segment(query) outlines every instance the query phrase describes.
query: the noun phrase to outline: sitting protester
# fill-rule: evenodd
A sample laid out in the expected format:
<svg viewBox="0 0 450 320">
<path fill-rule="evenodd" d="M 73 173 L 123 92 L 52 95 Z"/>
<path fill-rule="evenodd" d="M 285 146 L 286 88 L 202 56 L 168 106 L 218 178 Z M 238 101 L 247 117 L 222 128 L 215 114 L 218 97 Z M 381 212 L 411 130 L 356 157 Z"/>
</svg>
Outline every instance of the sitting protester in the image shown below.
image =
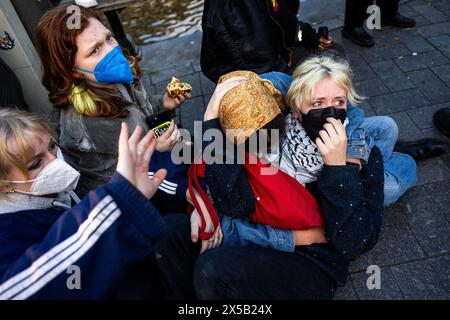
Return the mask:
<svg viewBox="0 0 450 320">
<path fill-rule="evenodd" d="M 80 201 L 73 192 L 81 175 L 64 161 L 51 129 L 39 117 L 21 111 L 9 110 L 0 110 L 0 245 L 2 249 L 0 255 L 0 299 L 94 299 L 117 298 L 157 298 L 159 285 L 154 266 L 153 250 L 155 242 L 168 234 L 168 226 L 150 201 L 167 173 L 163 170 L 156 172 L 152 180 L 148 178 L 148 163 L 155 148 L 155 142 L 151 131 L 141 139 L 142 129 L 138 127 L 128 140 L 128 125 L 122 124 L 118 146 L 119 152 L 116 171 L 108 183 L 93 190 Z M 72 199 L 79 202 L 72 208 Z"/>
<path fill-rule="evenodd" d="M 148 96 L 141 81 L 137 60 L 133 57 L 123 53 L 110 31 L 101 23 L 98 16 L 93 10 L 80 7 L 80 28 L 70 27 L 71 11 L 65 6 L 58 6 L 45 13 L 37 25 L 36 46 L 43 65 L 43 83 L 49 92 L 49 99 L 57 109 L 61 110 L 60 123 L 60 145 L 68 163 L 81 173 L 80 181 L 77 192 L 82 195 L 101 184 L 106 183 L 114 173 L 117 162 L 117 143 L 121 122 L 125 121 L 133 131 L 139 124 L 146 132 L 149 129 L 145 119 L 158 111 L 176 109 L 191 94 L 185 93 L 173 98 L 168 96 Z M 182 177 L 171 161 L 169 152 L 179 140 L 180 134 L 173 122 L 171 127 L 157 139 L 157 153 L 151 167 L 156 169 L 168 168 L 168 176 L 161 186 L 156 198 L 163 192 L 162 200 L 156 206 L 164 212 L 166 204 L 179 203 L 180 210 L 186 206 L 186 185 L 180 185 L 178 180 Z"/>
<path fill-rule="evenodd" d="M 256 211 L 263 209 L 277 210 L 269 204 L 277 199 L 262 199 L 261 196 L 271 196 L 256 188 L 246 164 L 234 163 L 225 160 L 226 155 L 216 151 L 215 155 L 218 160 L 212 163 L 206 162 L 203 182 L 208 188 L 214 208 L 222 220 L 209 234 L 213 246 L 199 256 L 202 247 L 197 243 L 191 243 L 185 240 L 196 227 L 189 226 L 187 217 L 173 215 L 168 221 L 175 231 L 171 237 L 163 239 L 156 246 L 157 260 L 166 291 L 177 298 L 224 299 L 331 299 L 337 287 L 345 284 L 350 260 L 371 249 L 377 242 L 382 223 L 383 211 L 383 161 L 379 149 L 374 145 L 366 162 L 359 165 L 346 162 L 346 136 L 344 126 L 340 120 L 330 117 L 319 147 L 324 163 L 321 173 L 314 182 L 306 186 L 320 205 L 325 241 L 313 241 L 304 245 L 292 246 L 292 252 L 278 250 L 268 241 L 264 247 L 263 241 L 256 246 L 246 245 L 238 241 L 232 244 L 219 246 L 222 228 L 225 243 L 228 234 L 237 234 L 238 240 L 242 230 L 234 230 L 232 224 L 235 219 L 253 219 Z M 243 78 L 234 77 L 218 85 L 205 112 L 203 127 L 204 134 L 211 129 L 217 130 L 231 128 L 234 122 L 240 126 L 233 140 L 242 143 L 251 135 L 276 118 L 279 114 L 263 108 L 250 108 L 253 112 L 240 111 L 239 104 L 246 101 L 235 94 L 233 99 L 227 101 L 226 94 L 239 89 Z M 293 244 L 294 234 L 291 230 L 280 230 L 285 234 L 270 240 L 279 244 L 290 237 Z M 208 149 L 215 142 L 211 140 L 204 141 L 203 150 Z M 256 100 L 262 92 L 252 90 Z M 224 217 L 231 222 L 231 228 L 223 222 Z M 241 117 L 240 113 L 246 114 L 249 118 Z M 301 184 L 292 179 L 300 189 Z M 254 233 L 254 239 L 258 238 L 259 234 Z M 248 237 L 248 231 L 241 234 Z"/>
<path fill-rule="evenodd" d="M 359 164 L 366 162 L 370 154 L 370 150 L 376 145 L 381 152 L 384 163 L 384 205 L 387 206 L 398 200 L 407 190 L 415 185 L 417 178 L 415 161 L 409 155 L 393 151 L 398 138 L 398 128 L 394 120 L 385 116 L 377 116 L 365 118 L 362 110 L 351 106 L 356 104 L 361 97 L 355 92 L 351 80 L 351 71 L 349 66 L 344 60 L 338 60 L 325 56 L 321 56 L 308 59 L 295 70 L 292 77 L 292 82 L 286 95 L 286 102 L 291 108 L 291 112 L 286 117 L 286 138 L 281 149 L 281 156 L 275 157 L 274 164 L 295 178 L 302 184 L 309 183 L 316 180 L 324 164 L 319 144 L 323 134 L 323 128 L 329 126 L 326 119 L 331 116 L 341 120 L 346 128 L 346 132 L 349 142 L 346 161 Z M 287 79 L 285 75 L 280 75 L 274 83 Z M 267 78 L 277 78 L 277 75 L 271 75 Z M 284 87 L 290 82 L 286 81 Z"/>
</svg>

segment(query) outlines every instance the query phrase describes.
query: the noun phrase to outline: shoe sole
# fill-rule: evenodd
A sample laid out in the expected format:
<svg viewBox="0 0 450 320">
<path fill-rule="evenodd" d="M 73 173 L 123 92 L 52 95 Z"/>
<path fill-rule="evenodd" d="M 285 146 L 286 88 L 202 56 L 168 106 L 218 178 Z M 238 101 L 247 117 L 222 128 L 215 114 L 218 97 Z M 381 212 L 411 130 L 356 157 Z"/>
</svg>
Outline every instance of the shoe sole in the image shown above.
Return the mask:
<svg viewBox="0 0 450 320">
<path fill-rule="evenodd" d="M 371 43 L 368 43 L 360 40 L 356 38 L 352 35 L 344 30 L 341 31 L 342 35 L 346 38 L 361 46 L 368 47 L 373 47 L 375 44 L 375 42 Z"/>
<path fill-rule="evenodd" d="M 382 25 L 395 27 L 400 28 L 412 28 L 416 26 L 416 24 L 404 25 L 397 24 L 386 21 L 383 21 L 382 19 L 381 23 Z"/>
</svg>

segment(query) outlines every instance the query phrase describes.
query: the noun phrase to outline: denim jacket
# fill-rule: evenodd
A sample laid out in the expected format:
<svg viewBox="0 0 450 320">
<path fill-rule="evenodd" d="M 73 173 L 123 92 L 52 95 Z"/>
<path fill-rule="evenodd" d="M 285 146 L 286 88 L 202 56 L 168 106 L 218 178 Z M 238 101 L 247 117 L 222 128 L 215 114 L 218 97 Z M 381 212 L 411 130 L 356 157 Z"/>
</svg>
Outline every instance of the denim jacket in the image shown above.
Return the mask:
<svg viewBox="0 0 450 320">
<path fill-rule="evenodd" d="M 128 92 L 131 99 L 131 104 L 128 108 L 129 114 L 127 118 L 118 118 L 96 117 L 85 116 L 77 113 L 73 107 L 69 106 L 62 111 L 60 117 L 60 144 L 66 161 L 77 170 L 81 172 L 80 180 L 76 192 L 81 196 L 94 189 L 101 184 L 107 183 L 115 171 L 117 163 L 118 149 L 118 139 L 120 132 L 122 122 L 127 122 L 131 133 L 135 128 L 139 124 L 144 130 L 148 129 L 145 121 L 145 117 L 162 109 L 162 96 L 148 96 L 140 80 L 136 78 L 136 81 L 128 87 Z"/>
<path fill-rule="evenodd" d="M 349 122 L 346 128 L 346 132 L 348 140 L 347 143 L 347 156 L 350 157 L 359 159 L 366 163 L 369 157 L 371 148 L 373 145 L 373 139 L 366 137 L 365 130 L 360 127 L 364 119 L 364 113 L 362 109 L 348 103 L 347 111 L 347 115 Z M 292 81 L 292 76 L 278 72 L 270 72 L 259 76 L 262 78 L 271 81 L 274 86 L 285 96 L 286 95 Z"/>
</svg>

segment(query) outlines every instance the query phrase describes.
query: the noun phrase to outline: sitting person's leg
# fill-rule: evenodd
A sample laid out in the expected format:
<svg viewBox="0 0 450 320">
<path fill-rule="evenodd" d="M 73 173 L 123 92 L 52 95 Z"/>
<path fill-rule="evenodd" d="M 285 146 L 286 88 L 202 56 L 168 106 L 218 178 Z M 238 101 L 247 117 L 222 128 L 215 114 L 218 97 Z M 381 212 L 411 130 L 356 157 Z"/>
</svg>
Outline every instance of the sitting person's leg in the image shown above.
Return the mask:
<svg viewBox="0 0 450 320">
<path fill-rule="evenodd" d="M 373 144 L 379 148 L 381 153 L 383 157 L 384 162 L 388 161 L 392 155 L 395 144 L 398 138 L 398 127 L 395 121 L 391 117 L 385 116 L 374 116 L 372 117 L 366 117 L 361 125 L 361 126 L 366 132 L 366 137 L 369 137 L 373 139 Z"/>
<path fill-rule="evenodd" d="M 407 190 L 415 185 L 417 180 L 416 164 L 413 158 L 405 154 L 397 152 L 393 152 L 389 160 L 384 162 L 384 206 L 388 206 L 398 200 Z"/>
<path fill-rule="evenodd" d="M 228 248 L 220 247 L 203 253 L 198 259 L 194 269 L 194 285 L 198 298 L 207 300 L 214 299 L 278 299 L 331 299 L 337 286 L 332 279 L 318 268 L 312 261 L 300 254 L 298 250 L 292 254 L 265 248 L 255 248 L 251 247 L 241 248 Z"/>
<path fill-rule="evenodd" d="M 384 197 L 385 195 L 384 204 L 386 206 L 391 204 L 400 198 L 407 190 L 415 185 L 417 179 L 416 164 L 413 158 L 408 155 L 397 152 L 393 152 L 394 147 L 398 137 L 398 126 L 392 118 L 385 116 L 366 117 L 361 127 L 366 130 L 366 136 L 372 138 L 374 143 L 380 150 L 382 154 L 384 163 Z"/>
<path fill-rule="evenodd" d="M 156 243 L 155 248 L 155 252 L 156 260 L 162 285 L 164 289 L 166 299 L 174 299 L 178 300 L 187 299 L 195 299 L 195 294 L 193 284 L 193 267 L 199 254 L 201 241 L 194 243 L 190 239 L 191 228 L 188 214 L 170 214 L 164 217 L 172 230 L 171 235 Z"/>
</svg>

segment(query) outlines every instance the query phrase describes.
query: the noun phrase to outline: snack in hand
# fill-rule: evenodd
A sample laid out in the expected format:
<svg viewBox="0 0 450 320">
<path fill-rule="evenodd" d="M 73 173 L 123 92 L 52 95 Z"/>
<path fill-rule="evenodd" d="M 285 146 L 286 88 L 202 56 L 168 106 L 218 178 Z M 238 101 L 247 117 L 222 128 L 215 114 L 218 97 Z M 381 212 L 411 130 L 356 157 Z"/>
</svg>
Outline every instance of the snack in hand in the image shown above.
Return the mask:
<svg viewBox="0 0 450 320">
<path fill-rule="evenodd" d="M 167 86 L 165 90 L 167 92 L 168 96 L 172 98 L 173 99 L 180 95 L 180 94 L 184 94 L 191 91 L 192 89 L 191 85 L 187 83 L 181 83 L 179 79 L 178 79 L 174 77 L 173 76 L 171 81 Z"/>
</svg>

